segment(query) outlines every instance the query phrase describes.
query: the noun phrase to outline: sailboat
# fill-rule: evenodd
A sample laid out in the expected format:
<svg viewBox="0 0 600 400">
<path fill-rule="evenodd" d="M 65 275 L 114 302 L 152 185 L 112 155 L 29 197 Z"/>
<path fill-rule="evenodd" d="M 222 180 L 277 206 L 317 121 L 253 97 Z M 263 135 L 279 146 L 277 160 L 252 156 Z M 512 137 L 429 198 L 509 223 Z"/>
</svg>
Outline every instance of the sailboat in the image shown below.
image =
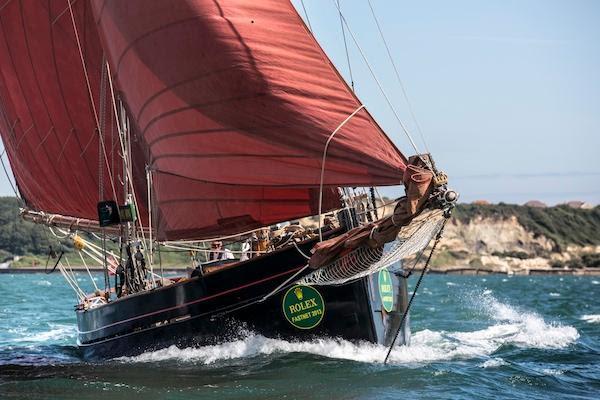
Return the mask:
<svg viewBox="0 0 600 400">
<path fill-rule="evenodd" d="M 406 157 L 392 142 L 338 72 L 291 3 L 285 0 L 183 0 L 179 1 L 115 0 L 52 0 L 45 2 L 9 0 L 0 5 L 0 131 L 23 207 L 22 218 L 47 226 L 52 234 L 104 267 L 104 285 L 87 294 L 80 288 L 63 251 L 53 261 L 75 293 L 79 349 L 89 359 L 138 354 L 172 345 L 187 347 L 231 340 L 245 330 L 292 341 L 325 336 L 390 345 L 406 344 L 409 338 L 407 274 L 401 259 L 423 253 L 432 240 L 439 236 L 457 198 L 428 153 Z M 190 252 L 190 272 L 173 277 L 162 273 L 161 254 L 169 248 Z M 377 186 L 405 185 L 406 195 L 390 205 L 377 197 Z"/>
</svg>

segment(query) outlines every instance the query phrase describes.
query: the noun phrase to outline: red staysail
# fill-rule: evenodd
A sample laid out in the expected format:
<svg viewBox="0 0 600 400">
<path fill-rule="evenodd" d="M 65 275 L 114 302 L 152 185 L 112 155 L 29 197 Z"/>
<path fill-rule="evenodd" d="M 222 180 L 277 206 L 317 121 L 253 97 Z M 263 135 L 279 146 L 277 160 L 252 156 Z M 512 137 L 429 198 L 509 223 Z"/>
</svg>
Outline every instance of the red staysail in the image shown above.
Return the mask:
<svg viewBox="0 0 600 400">
<path fill-rule="evenodd" d="M 292 5 L 286 0 L 191 0 L 174 2 L 135 0 L 93 0 L 94 14 L 115 79 L 125 98 L 143 142 L 154 177 L 160 238 L 202 237 L 217 232 L 237 231 L 315 213 L 315 189 L 319 185 L 322 153 L 328 137 L 360 105 L 305 26 Z M 339 131 L 329 148 L 325 181 L 329 187 L 359 185 L 391 185 L 400 183 L 406 159 L 393 145 L 366 111 L 362 110 Z"/>
</svg>

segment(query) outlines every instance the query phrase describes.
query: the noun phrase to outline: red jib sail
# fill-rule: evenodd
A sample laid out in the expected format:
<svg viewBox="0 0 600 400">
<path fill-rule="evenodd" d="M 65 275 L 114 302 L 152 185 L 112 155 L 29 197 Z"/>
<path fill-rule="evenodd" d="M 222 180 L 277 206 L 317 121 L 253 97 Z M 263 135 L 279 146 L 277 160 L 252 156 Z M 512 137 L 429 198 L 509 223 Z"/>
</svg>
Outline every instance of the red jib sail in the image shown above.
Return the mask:
<svg viewBox="0 0 600 400">
<path fill-rule="evenodd" d="M 97 219 L 96 204 L 102 191 L 105 198 L 114 198 L 109 178 L 109 168 L 115 178 L 122 168 L 117 131 L 112 115 L 108 95 L 103 106 L 100 102 L 103 55 L 89 3 L 83 0 L 72 5 L 80 37 L 94 101 L 97 112 L 103 111 L 105 130 L 104 134 L 108 164 L 99 150 L 99 138 L 67 1 L 8 1 L 0 6 L 0 131 L 20 193 L 28 205 L 33 209 L 77 217 Z M 100 186 L 99 176 L 104 176 Z"/>
<path fill-rule="evenodd" d="M 160 238 L 202 237 L 216 233 L 234 232 L 314 213 L 324 147 L 330 134 L 361 105 L 316 42 L 291 4 L 287 0 L 228 1 L 198 0 L 164 2 L 103 0 L 92 2 L 96 21 L 114 76 L 131 112 L 131 116 L 140 134 L 154 178 Z M 328 151 L 324 182 L 326 186 L 381 185 L 400 184 L 405 160 L 364 108 L 338 132 Z"/>
</svg>

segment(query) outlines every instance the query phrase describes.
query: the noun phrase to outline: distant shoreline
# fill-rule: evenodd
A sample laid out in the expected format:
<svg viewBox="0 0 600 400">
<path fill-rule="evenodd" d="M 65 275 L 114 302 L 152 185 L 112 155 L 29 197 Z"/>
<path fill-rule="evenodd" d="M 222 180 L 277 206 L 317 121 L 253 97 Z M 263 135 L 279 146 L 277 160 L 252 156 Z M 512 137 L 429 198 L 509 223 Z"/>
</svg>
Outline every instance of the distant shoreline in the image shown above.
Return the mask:
<svg viewBox="0 0 600 400">
<path fill-rule="evenodd" d="M 542 275 L 561 275 L 584 276 L 600 276 L 600 268 L 562 269 L 554 269 L 536 268 L 526 269 L 528 270 L 513 271 L 510 273 L 503 271 L 484 269 L 470 268 L 451 268 L 449 269 L 430 269 L 428 273 L 434 274 L 453 275 L 502 275 L 519 276 Z"/>
<path fill-rule="evenodd" d="M 589 276 L 600 276 L 600 268 L 561 269 L 532 269 L 517 271 L 510 274 L 503 271 L 465 267 L 456 267 L 458 268 L 438 269 L 429 269 L 428 274 L 447 275 L 512 275 L 517 276 L 540 275 L 558 275 Z M 40 267 L 20 267 L 10 268 L 0 268 L 0 274 L 40 273 L 44 273 L 44 268 Z M 163 267 L 163 273 L 185 273 L 188 267 L 174 267 Z M 71 270 L 75 272 L 86 272 L 85 266 L 72 266 Z M 90 267 L 90 272 L 102 272 L 102 267 Z M 420 272 L 420 269 L 416 269 L 415 273 Z"/>
<path fill-rule="evenodd" d="M 32 273 L 45 273 L 45 267 L 9 267 L 7 268 L 0 268 L 0 274 L 9 274 Z M 182 272 L 186 272 L 187 267 L 163 267 L 163 272 L 168 273 Z M 68 268 L 74 272 L 85 272 L 88 270 L 83 266 L 72 266 Z M 90 272 L 96 273 L 103 272 L 103 267 L 89 267 Z M 48 267 L 49 271 L 52 267 Z M 155 271 L 159 271 L 158 267 Z M 57 270 L 55 273 L 59 273 Z"/>
</svg>

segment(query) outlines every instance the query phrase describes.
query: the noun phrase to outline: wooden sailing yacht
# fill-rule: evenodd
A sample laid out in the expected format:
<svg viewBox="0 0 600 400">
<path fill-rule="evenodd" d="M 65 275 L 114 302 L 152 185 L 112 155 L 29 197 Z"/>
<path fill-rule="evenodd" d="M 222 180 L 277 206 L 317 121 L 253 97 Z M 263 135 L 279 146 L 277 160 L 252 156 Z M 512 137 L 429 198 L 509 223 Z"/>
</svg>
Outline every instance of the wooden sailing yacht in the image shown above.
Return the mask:
<svg viewBox="0 0 600 400">
<path fill-rule="evenodd" d="M 292 6 L 287 0 L 185 0 L 172 2 L 139 0 L 53 0 L 42 2 L 12 0 L 0 7 L 0 131 L 24 205 L 23 217 L 53 227 L 53 231 L 74 242 L 75 250 L 93 255 L 105 266 L 105 286 L 90 294 L 82 293 L 62 259 L 55 262 L 77 294 L 78 343 L 86 357 L 102 357 L 134 354 L 171 345 L 186 346 L 223 341 L 238 334 L 240 325 L 265 335 L 288 338 L 327 336 L 389 344 L 404 343 L 408 333 L 408 297 L 400 259 L 423 250 L 440 231 L 456 198 L 428 155 L 419 154 L 408 159 L 398 150 L 341 77 Z M 166 279 L 159 272 L 161 246 L 172 246 L 202 253 L 204 244 L 220 241 L 247 246 L 237 258 L 198 263 L 192 275 Z M 360 194 L 349 188 L 405 184 L 407 195 L 398 202 L 392 214 L 384 217 L 372 190 Z M 294 224 L 278 232 L 267 227 L 316 215 L 316 228 Z M 84 232 L 95 232 L 102 244 L 85 237 Z M 118 245 L 118 252 L 106 246 L 107 237 Z M 114 286 L 109 278 L 109 269 L 117 275 Z"/>
</svg>

